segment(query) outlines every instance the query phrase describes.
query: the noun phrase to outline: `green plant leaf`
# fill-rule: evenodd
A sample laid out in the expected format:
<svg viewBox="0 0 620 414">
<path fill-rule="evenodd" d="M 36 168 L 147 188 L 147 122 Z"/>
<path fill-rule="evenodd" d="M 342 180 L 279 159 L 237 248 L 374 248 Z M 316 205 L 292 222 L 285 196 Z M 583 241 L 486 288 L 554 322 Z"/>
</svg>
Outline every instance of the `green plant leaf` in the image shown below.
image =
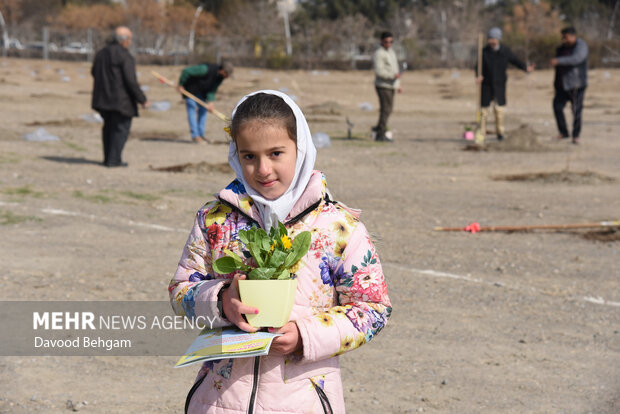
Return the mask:
<svg viewBox="0 0 620 414">
<path fill-rule="evenodd" d="M 228 274 L 238 270 L 238 266 L 233 258 L 228 256 L 217 259 L 213 264 L 212 268 L 213 266 L 214 271 L 220 274 Z"/>
<path fill-rule="evenodd" d="M 263 257 L 261 253 L 261 250 L 259 246 L 256 242 L 251 242 L 248 244 L 248 248 L 250 252 L 256 261 L 259 267 L 263 267 L 265 265 Z"/>
<path fill-rule="evenodd" d="M 269 251 L 271 247 L 271 243 L 270 239 L 262 239 L 261 242 L 261 246 L 264 251 Z"/>
<path fill-rule="evenodd" d="M 269 262 L 269 266 L 276 268 L 278 268 L 283 265 L 288 255 L 284 252 L 279 250 L 275 250 L 272 254 L 270 259 Z"/>
<path fill-rule="evenodd" d="M 228 249 L 224 249 L 224 253 L 229 257 L 233 258 L 233 259 L 237 265 L 243 265 L 243 261 L 241 257 L 235 253 Z"/>
<path fill-rule="evenodd" d="M 270 279 L 273 274 L 275 273 L 276 269 L 274 268 L 268 268 L 260 267 L 252 270 L 248 275 L 249 279 L 252 280 L 266 280 Z"/>
<path fill-rule="evenodd" d="M 288 269 L 284 269 L 278 276 L 277 274 L 277 279 L 280 280 L 286 280 L 290 279 L 290 273 Z"/>
<path fill-rule="evenodd" d="M 259 240 L 268 239 L 270 239 L 269 235 L 267 233 L 264 229 L 260 228 L 257 228 L 256 233 L 256 237 L 254 241 L 257 242 L 259 242 Z"/>
<path fill-rule="evenodd" d="M 246 230 L 242 230 L 238 232 L 239 236 L 239 240 L 245 245 L 247 245 L 249 242 L 248 233 Z"/>
<path fill-rule="evenodd" d="M 279 222 L 278 223 L 279 237 L 281 238 L 282 236 L 287 235 L 288 235 L 288 232 L 286 228 L 283 223 Z"/>
<path fill-rule="evenodd" d="M 291 264 L 285 265 L 286 268 L 289 268 L 297 263 L 307 252 L 310 246 L 311 240 L 311 235 L 309 231 L 304 231 L 296 236 L 293 240 L 292 245 L 292 253 L 295 253 L 291 256 L 289 253 L 289 258 L 288 256 L 286 262 Z"/>
<path fill-rule="evenodd" d="M 283 264 L 283 267 L 288 269 L 289 268 L 292 266 L 293 266 L 295 257 L 295 251 L 293 250 L 288 253 L 286 258 Z"/>
</svg>

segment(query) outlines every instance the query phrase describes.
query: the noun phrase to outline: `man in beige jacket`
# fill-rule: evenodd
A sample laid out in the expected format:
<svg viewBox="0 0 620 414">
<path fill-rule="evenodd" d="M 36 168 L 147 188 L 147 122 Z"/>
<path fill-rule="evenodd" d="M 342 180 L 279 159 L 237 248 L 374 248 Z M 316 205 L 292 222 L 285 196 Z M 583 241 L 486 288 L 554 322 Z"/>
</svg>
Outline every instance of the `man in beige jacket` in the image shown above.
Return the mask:
<svg viewBox="0 0 620 414">
<path fill-rule="evenodd" d="M 395 91 L 402 92 L 400 85 L 400 73 L 396 54 L 392 48 L 393 36 L 390 32 L 383 32 L 381 35 L 381 46 L 375 52 L 373 56 L 373 64 L 375 75 L 375 85 L 379 100 L 380 106 L 380 116 L 377 124 L 373 129 L 376 141 L 393 142 L 392 136 L 386 136 L 387 122 L 393 108 L 394 95 Z"/>
</svg>

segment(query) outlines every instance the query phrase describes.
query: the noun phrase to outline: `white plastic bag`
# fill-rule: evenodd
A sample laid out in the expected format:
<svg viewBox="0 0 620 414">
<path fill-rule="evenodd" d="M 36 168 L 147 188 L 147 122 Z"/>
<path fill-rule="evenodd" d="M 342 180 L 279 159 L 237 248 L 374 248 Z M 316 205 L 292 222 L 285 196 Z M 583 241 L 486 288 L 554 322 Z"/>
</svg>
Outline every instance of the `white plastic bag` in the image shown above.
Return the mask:
<svg viewBox="0 0 620 414">
<path fill-rule="evenodd" d="M 325 133 L 321 132 L 317 132 L 312 135 L 312 139 L 314 144 L 317 149 L 329 147 L 331 146 L 331 140 L 329 135 Z"/>
<path fill-rule="evenodd" d="M 359 104 L 359 108 L 364 111 L 372 111 L 374 107 L 373 106 L 371 103 L 367 102 L 363 102 Z"/>
<path fill-rule="evenodd" d="M 158 101 L 152 102 L 149 109 L 153 111 L 159 111 L 163 112 L 164 111 L 168 111 L 171 107 L 170 102 L 166 100 L 164 101 Z"/>
<path fill-rule="evenodd" d="M 60 141 L 59 137 L 51 134 L 44 129 L 46 128 L 40 127 L 36 131 L 22 135 L 24 140 L 36 142 L 53 141 Z"/>
<path fill-rule="evenodd" d="M 88 122 L 99 123 L 103 123 L 103 119 L 100 114 L 95 112 L 95 113 L 86 114 L 81 116 L 81 119 Z"/>
</svg>

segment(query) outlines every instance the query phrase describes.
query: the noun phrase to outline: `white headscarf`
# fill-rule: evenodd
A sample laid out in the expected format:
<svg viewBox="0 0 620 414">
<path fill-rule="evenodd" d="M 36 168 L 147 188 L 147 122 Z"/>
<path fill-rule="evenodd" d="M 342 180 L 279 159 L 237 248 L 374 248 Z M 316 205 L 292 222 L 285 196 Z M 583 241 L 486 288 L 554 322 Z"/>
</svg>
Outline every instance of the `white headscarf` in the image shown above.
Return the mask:
<svg viewBox="0 0 620 414">
<path fill-rule="evenodd" d="M 242 182 L 247 192 L 253 199 L 258 209 L 264 227 L 267 231 L 278 221 L 283 222 L 305 190 L 313 171 L 316 158 L 316 149 L 313 143 L 309 127 L 303 113 L 294 101 L 287 95 L 278 91 L 270 90 L 260 90 L 244 96 L 237 104 L 232 114 L 233 119 L 240 104 L 244 102 L 250 96 L 261 93 L 275 95 L 283 99 L 292 110 L 296 118 L 297 136 L 297 156 L 294 177 L 288 189 L 278 198 L 274 200 L 268 200 L 263 197 L 246 182 L 239 159 L 235 142 L 231 141 L 229 148 L 228 162 L 235 172 L 238 180 Z"/>
</svg>

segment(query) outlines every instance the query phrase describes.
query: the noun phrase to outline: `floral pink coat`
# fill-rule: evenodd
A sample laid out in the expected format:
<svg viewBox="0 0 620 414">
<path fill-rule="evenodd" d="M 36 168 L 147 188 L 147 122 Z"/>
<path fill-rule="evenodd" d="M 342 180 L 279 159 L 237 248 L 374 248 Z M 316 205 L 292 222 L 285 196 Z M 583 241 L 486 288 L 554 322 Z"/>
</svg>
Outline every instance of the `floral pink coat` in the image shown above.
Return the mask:
<svg viewBox="0 0 620 414">
<path fill-rule="evenodd" d="M 250 358 L 228 359 L 205 363 L 198 374 L 197 380 L 187 397 L 186 413 L 345 413 L 338 355 L 356 348 L 371 340 L 386 324 L 391 312 L 391 306 L 379 259 L 365 227 L 358 219 L 360 212 L 326 198 L 326 180 L 320 172 L 315 170 L 303 195 L 296 204 L 285 223 L 291 237 L 306 229 L 312 233 L 311 245 L 297 272 L 298 284 L 295 302 L 290 319 L 296 321 L 303 343 L 303 352 L 286 356 L 269 356 Z M 257 209 L 239 181 L 235 180 L 212 201 L 199 210 L 169 290 L 172 305 L 177 315 L 218 317 L 217 296 L 222 287 L 229 283 L 232 275 L 216 274 L 212 268 L 213 261 L 223 256 L 225 248 L 239 253 L 244 247 L 238 237 L 238 231 L 262 224 Z M 222 325 L 230 324 L 222 318 Z"/>
</svg>

